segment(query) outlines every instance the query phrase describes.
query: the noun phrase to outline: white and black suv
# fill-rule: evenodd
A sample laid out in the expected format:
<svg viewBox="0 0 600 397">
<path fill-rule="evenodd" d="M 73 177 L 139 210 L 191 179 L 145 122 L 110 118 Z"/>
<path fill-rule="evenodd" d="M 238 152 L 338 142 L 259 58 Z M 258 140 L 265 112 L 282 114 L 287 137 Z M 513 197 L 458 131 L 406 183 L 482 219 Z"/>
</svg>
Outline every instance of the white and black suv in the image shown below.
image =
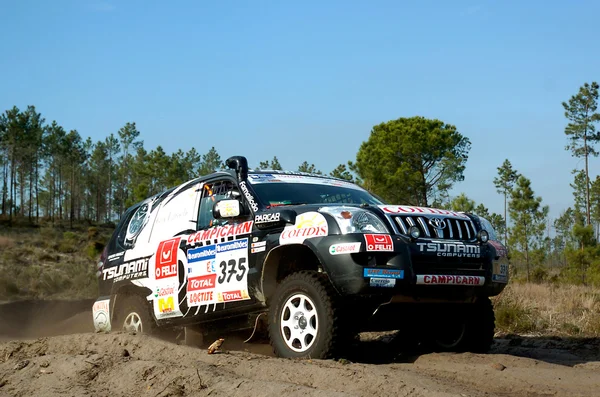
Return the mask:
<svg viewBox="0 0 600 397">
<path fill-rule="evenodd" d="M 508 281 L 508 262 L 505 248 L 499 243 L 489 222 L 475 215 L 430 208 L 388 204 L 351 182 L 324 176 L 294 172 L 249 170 L 245 157 L 235 156 L 226 161 L 229 170 L 198 178 L 147 199 L 128 209 L 102 255 L 98 273 L 100 296 L 92 307 L 96 330 L 124 329 L 150 333 L 160 328 L 178 327 L 206 334 L 231 330 L 252 330 L 261 314 L 266 314 L 270 340 L 276 354 L 283 357 L 327 358 L 335 354 L 344 343 L 359 332 L 371 330 L 395 330 L 410 326 L 440 349 L 486 352 L 493 341 L 494 313 L 489 297 L 500 293 Z"/>
</svg>

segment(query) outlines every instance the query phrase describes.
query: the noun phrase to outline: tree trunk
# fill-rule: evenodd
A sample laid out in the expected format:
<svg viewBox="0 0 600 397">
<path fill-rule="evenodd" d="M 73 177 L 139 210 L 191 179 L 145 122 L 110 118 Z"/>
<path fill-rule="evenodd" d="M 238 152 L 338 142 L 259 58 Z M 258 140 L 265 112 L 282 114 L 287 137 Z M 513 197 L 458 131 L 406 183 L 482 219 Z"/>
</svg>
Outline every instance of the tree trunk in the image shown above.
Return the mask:
<svg viewBox="0 0 600 397">
<path fill-rule="evenodd" d="M 6 215 L 7 193 L 8 189 L 7 185 L 8 177 L 8 164 L 9 162 L 8 155 L 3 166 L 3 177 L 2 198 L 2 215 Z"/>
<path fill-rule="evenodd" d="M 29 211 L 28 216 L 30 224 L 32 222 L 33 208 L 33 182 L 34 170 L 33 167 L 30 171 L 29 180 Z"/>
<path fill-rule="evenodd" d="M 584 133 L 584 148 L 585 164 L 586 186 L 586 209 L 587 225 L 591 224 L 590 201 L 590 183 L 588 165 L 588 157 L 587 134 L 587 121 L 586 123 Z"/>
<path fill-rule="evenodd" d="M 74 189 L 75 181 L 75 169 L 74 165 L 72 165 L 71 180 L 71 186 L 70 209 L 70 227 L 72 230 L 73 226 L 73 220 L 75 212 L 74 204 L 75 202 L 75 187 Z"/>
<path fill-rule="evenodd" d="M 507 215 L 507 192 L 505 189 L 504 196 L 504 211 L 505 227 L 505 231 L 504 232 L 505 236 L 504 244 L 508 250 L 508 238 Z"/>
<path fill-rule="evenodd" d="M 14 170 L 15 166 L 14 153 L 11 153 L 10 177 L 10 190 L 9 211 L 9 218 L 12 223 L 13 212 L 14 202 L 13 198 L 14 184 Z"/>
<path fill-rule="evenodd" d="M 36 221 L 39 222 L 39 160 L 36 160 L 35 171 L 35 176 L 36 204 Z"/>
<path fill-rule="evenodd" d="M 527 281 L 529 284 L 530 280 L 530 265 L 529 261 L 528 242 L 528 236 L 527 227 L 525 225 L 525 249 L 526 261 Z"/>
</svg>

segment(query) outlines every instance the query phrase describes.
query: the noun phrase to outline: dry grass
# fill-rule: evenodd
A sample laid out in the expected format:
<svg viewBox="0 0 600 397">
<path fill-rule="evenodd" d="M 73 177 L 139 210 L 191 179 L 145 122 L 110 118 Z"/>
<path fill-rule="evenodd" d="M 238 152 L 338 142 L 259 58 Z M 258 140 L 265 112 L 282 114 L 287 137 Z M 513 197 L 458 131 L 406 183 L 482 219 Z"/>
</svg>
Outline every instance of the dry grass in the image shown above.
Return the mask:
<svg viewBox="0 0 600 397">
<path fill-rule="evenodd" d="M 106 228 L 90 228 L 84 225 L 80 225 L 75 229 L 66 231 L 62 228 L 41 227 L 37 228 L 16 227 L 0 230 L 0 267 L 0 300 L 35 298 L 84 298 L 97 296 L 96 263 L 100 253 L 113 230 Z"/>
<path fill-rule="evenodd" d="M 15 242 L 14 241 L 12 238 L 0 235 L 0 250 L 8 249 L 9 248 L 13 246 Z"/>
<path fill-rule="evenodd" d="M 553 284 L 540 284 L 510 283 L 504 292 L 494 299 L 497 329 L 502 332 L 511 333 L 529 333 L 551 335 L 589 336 L 600 336 L 600 288 L 584 286 Z"/>
</svg>

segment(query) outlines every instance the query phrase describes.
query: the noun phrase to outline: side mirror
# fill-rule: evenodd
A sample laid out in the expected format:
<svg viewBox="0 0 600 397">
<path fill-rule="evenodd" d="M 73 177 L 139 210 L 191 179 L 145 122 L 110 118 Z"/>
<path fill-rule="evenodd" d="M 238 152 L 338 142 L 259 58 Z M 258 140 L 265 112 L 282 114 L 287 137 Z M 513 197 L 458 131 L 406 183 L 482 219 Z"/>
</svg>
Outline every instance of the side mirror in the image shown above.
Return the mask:
<svg viewBox="0 0 600 397">
<path fill-rule="evenodd" d="M 213 215 L 215 219 L 226 218 L 234 218 L 240 216 L 241 212 L 241 205 L 239 200 L 233 199 L 228 199 L 226 200 L 221 200 L 215 203 L 213 207 Z"/>
</svg>

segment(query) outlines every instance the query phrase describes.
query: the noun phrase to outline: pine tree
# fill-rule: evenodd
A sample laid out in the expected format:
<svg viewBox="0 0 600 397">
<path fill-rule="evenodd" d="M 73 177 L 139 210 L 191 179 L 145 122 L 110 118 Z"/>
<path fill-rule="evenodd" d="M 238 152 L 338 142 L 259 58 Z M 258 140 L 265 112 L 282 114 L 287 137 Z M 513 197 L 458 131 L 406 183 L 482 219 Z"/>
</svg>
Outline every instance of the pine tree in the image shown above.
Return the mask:
<svg viewBox="0 0 600 397">
<path fill-rule="evenodd" d="M 527 281 L 530 281 L 530 266 L 531 260 L 530 255 L 533 250 L 539 247 L 543 244 L 542 240 L 546 226 L 546 221 L 549 210 L 548 206 L 541 206 L 542 201 L 541 197 L 536 197 L 531 187 L 531 181 L 523 176 L 520 176 L 517 180 L 514 188 L 511 192 L 511 200 L 509 204 L 509 213 L 513 221 L 513 225 L 510 238 L 511 242 L 511 246 L 520 251 L 525 257 L 527 276 Z"/>
<path fill-rule="evenodd" d="M 572 151 L 572 155 L 576 157 L 583 157 L 585 160 L 586 216 L 587 224 L 591 224 L 590 198 L 589 156 L 598 156 L 598 153 L 593 146 L 600 141 L 600 133 L 596 132 L 594 124 L 600 121 L 600 113 L 596 112 L 598 105 L 598 93 L 599 85 L 595 81 L 591 84 L 585 83 L 576 95 L 572 96 L 568 102 L 563 102 L 562 104 L 565 110 L 565 117 L 570 121 L 564 130 L 570 141 L 566 148 Z"/>
<path fill-rule="evenodd" d="M 512 165 L 508 159 L 506 159 L 501 166 L 497 168 L 499 176 L 494 178 L 494 184 L 498 193 L 504 195 L 504 222 L 505 220 L 504 229 L 504 242 L 505 246 L 508 246 L 508 229 L 507 204 L 507 200 L 515 183 L 519 176 L 517 171 L 513 169 Z"/>
</svg>

